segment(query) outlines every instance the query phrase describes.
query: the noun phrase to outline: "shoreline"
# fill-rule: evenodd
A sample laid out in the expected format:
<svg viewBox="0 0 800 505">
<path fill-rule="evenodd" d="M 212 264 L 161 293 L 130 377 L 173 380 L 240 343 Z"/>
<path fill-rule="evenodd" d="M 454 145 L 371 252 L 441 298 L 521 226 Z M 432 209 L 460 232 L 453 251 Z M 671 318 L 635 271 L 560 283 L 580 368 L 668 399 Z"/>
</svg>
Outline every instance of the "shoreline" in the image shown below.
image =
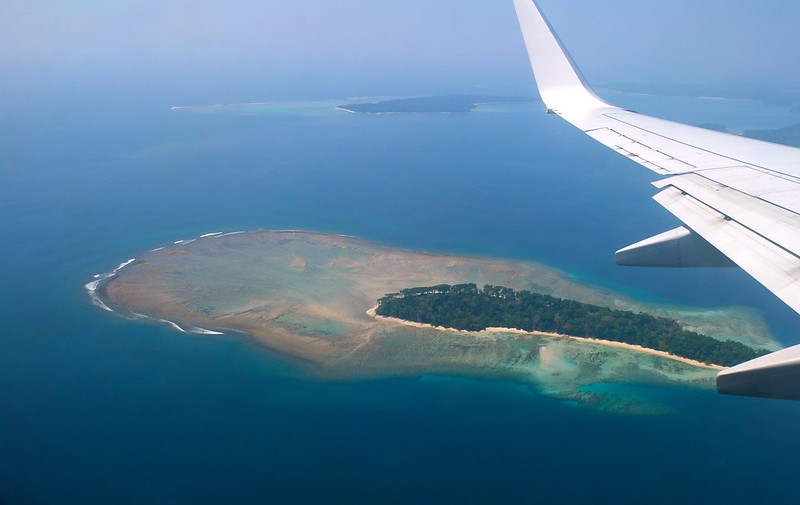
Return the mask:
<svg viewBox="0 0 800 505">
<path fill-rule="evenodd" d="M 454 283 L 467 276 L 483 284 L 545 287 L 566 297 L 574 295 L 592 302 L 638 307 L 635 302 L 568 280 L 565 274 L 536 263 L 411 251 L 337 234 L 282 230 L 233 231 L 207 230 L 185 246 L 173 243 L 143 254 L 111 277 L 99 273 L 96 294 L 120 316 L 212 339 L 216 332 L 243 339 L 257 348 L 298 366 L 308 376 L 323 380 L 343 380 L 431 374 L 442 374 L 519 381 L 546 395 L 624 411 L 633 399 L 616 405 L 616 393 L 596 393 L 584 388 L 599 383 L 681 384 L 690 387 L 710 387 L 717 369 L 664 353 L 616 343 L 504 328 L 489 328 L 480 332 L 452 330 L 408 321 L 380 322 L 371 308 L 384 293 L 396 291 L 409 284 Z"/>
<path fill-rule="evenodd" d="M 466 114 L 474 112 L 474 109 L 469 111 L 373 111 L 357 111 L 341 106 L 337 106 L 333 109 L 356 115 L 399 115 L 422 114 L 452 115 L 457 114 Z"/>
<path fill-rule="evenodd" d="M 398 323 L 409 327 L 433 329 L 441 331 L 478 334 L 483 332 L 492 333 L 507 333 L 541 335 L 557 338 L 564 338 L 577 341 L 630 350 L 658 356 L 677 361 L 694 366 L 716 370 L 723 370 L 727 367 L 706 363 L 675 355 L 667 352 L 627 343 L 586 337 L 582 337 L 542 331 L 528 331 L 516 328 L 491 327 L 475 332 L 416 322 L 392 317 L 377 315 L 379 304 L 365 311 L 367 315 L 375 319 Z"/>
<path fill-rule="evenodd" d="M 334 109 L 337 110 L 353 114 L 360 114 L 359 112 L 349 109 L 346 108 L 342 106 L 335 106 Z"/>
</svg>

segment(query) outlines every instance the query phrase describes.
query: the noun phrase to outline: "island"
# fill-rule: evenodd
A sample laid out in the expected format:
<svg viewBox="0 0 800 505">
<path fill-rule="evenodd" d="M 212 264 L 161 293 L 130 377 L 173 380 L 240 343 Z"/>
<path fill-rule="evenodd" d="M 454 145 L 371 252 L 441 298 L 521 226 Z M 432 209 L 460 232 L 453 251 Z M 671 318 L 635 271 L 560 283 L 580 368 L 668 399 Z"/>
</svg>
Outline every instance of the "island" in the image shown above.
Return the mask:
<svg viewBox="0 0 800 505">
<path fill-rule="evenodd" d="M 484 95 L 451 95 L 449 96 L 432 96 L 392 99 L 369 103 L 359 102 L 340 105 L 335 108 L 340 110 L 353 113 L 370 114 L 405 113 L 464 113 L 473 111 L 479 104 L 496 103 L 508 103 L 531 102 L 532 98 Z"/>
<path fill-rule="evenodd" d="M 666 408 L 657 401 L 623 389 L 628 385 L 668 384 L 712 389 L 718 367 L 634 345 L 568 335 L 570 328 L 561 327 L 563 334 L 496 328 L 472 331 L 445 328 L 382 317 L 371 311 L 381 298 L 410 286 L 456 285 L 466 280 L 476 285 L 506 286 L 518 293 L 526 291 L 592 305 L 674 319 L 682 328 L 722 341 L 733 340 L 753 349 L 780 349 L 759 315 L 744 308 L 686 307 L 644 303 L 609 290 L 577 282 L 565 272 L 531 261 L 409 251 L 347 236 L 300 231 L 207 232 L 141 253 L 85 284 L 96 306 L 143 324 L 163 324 L 186 334 L 186 338 L 238 338 L 287 364 L 300 376 L 321 380 L 358 380 L 436 374 L 514 381 L 526 385 L 538 393 L 609 411 L 645 414 L 659 413 Z"/>
<path fill-rule="evenodd" d="M 617 310 L 524 290 L 519 292 L 507 287 L 487 285 L 481 290 L 473 282 L 454 285 L 443 284 L 435 286 L 408 288 L 382 297 L 374 312 L 378 315 L 461 330 L 481 331 L 491 328 L 508 328 L 521 331 L 550 333 L 618 342 L 663 352 L 710 365 L 731 366 L 768 353 L 765 349 L 755 349 L 731 340 L 721 341 L 683 328 L 673 319 L 627 310 Z"/>
<path fill-rule="evenodd" d="M 781 144 L 796 147 L 800 147 L 800 124 L 795 124 L 781 128 L 758 130 L 747 130 L 743 132 L 744 136 L 752 138 Z"/>
</svg>

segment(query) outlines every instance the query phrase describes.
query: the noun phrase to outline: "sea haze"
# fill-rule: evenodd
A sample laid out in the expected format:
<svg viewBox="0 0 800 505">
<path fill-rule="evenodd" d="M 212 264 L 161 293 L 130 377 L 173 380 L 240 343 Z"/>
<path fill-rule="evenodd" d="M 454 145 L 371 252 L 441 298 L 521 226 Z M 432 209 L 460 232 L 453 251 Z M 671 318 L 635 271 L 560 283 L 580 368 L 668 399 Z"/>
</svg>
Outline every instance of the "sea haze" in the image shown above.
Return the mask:
<svg viewBox="0 0 800 505">
<path fill-rule="evenodd" d="M 653 418 L 610 414 L 543 397 L 522 384 L 429 376 L 356 382 L 314 382 L 281 359 L 232 336 L 190 336 L 164 326 L 125 320 L 93 306 L 83 287 L 97 273 L 109 271 L 140 252 L 210 232 L 256 229 L 303 229 L 346 234 L 408 249 L 537 260 L 565 270 L 577 279 L 650 301 L 709 307 L 740 305 L 758 311 L 785 344 L 798 342 L 796 316 L 740 270 L 642 270 L 615 267 L 614 250 L 679 224 L 651 199 L 653 174 L 595 143 L 556 117 L 545 115 L 541 103 L 488 104 L 465 114 L 358 115 L 334 110 L 345 98 L 327 101 L 226 105 L 178 103 L 144 107 L 115 103 L 16 104 L 1 118 L 2 182 L 0 186 L 0 266 L 4 287 L 0 292 L 0 500 L 11 503 L 274 502 L 391 502 L 430 501 L 539 502 L 680 503 L 712 500 L 732 503 L 788 501 L 793 498 L 800 404 L 721 396 L 706 390 L 609 385 L 668 405 L 673 413 Z M 675 99 L 616 94 L 644 112 L 675 114 L 676 103 L 711 111 L 698 122 L 725 124 L 730 131 L 786 126 L 786 108 L 743 100 Z"/>
</svg>

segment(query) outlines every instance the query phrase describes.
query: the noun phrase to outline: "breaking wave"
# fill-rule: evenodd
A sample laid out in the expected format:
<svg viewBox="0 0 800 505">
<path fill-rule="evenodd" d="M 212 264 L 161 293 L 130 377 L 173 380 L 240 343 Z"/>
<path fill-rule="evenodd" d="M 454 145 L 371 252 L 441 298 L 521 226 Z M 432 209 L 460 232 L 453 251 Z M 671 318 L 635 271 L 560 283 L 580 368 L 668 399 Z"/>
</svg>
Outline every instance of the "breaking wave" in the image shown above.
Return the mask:
<svg viewBox="0 0 800 505">
<path fill-rule="evenodd" d="M 89 294 L 91 300 L 94 305 L 97 306 L 106 311 L 113 312 L 113 310 L 104 303 L 98 296 L 96 292 L 98 287 L 101 282 L 115 276 L 120 270 L 134 262 L 135 258 L 130 259 L 121 263 L 114 269 L 111 272 L 93 275 L 94 280 L 84 285 L 85 288 Z"/>
</svg>

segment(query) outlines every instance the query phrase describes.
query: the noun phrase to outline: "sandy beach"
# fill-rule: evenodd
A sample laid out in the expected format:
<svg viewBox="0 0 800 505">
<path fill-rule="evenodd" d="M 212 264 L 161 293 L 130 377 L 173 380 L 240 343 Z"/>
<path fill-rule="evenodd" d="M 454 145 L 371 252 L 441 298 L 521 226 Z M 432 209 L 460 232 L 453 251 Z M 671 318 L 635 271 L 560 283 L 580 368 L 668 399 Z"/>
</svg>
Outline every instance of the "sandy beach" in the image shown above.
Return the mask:
<svg viewBox="0 0 800 505">
<path fill-rule="evenodd" d="M 722 370 L 726 367 L 705 363 L 676 355 L 666 352 L 637 345 L 614 341 L 574 336 L 549 332 L 535 331 L 528 331 L 516 328 L 488 327 L 484 330 L 476 332 L 445 327 L 405 320 L 397 318 L 377 315 L 378 304 L 366 311 L 367 315 L 374 318 L 393 322 L 416 328 L 429 328 L 441 331 L 479 334 L 484 333 L 507 333 L 525 335 L 538 335 L 575 341 L 607 346 L 635 351 L 658 356 L 688 364 L 694 366 L 716 370 Z"/>
</svg>

